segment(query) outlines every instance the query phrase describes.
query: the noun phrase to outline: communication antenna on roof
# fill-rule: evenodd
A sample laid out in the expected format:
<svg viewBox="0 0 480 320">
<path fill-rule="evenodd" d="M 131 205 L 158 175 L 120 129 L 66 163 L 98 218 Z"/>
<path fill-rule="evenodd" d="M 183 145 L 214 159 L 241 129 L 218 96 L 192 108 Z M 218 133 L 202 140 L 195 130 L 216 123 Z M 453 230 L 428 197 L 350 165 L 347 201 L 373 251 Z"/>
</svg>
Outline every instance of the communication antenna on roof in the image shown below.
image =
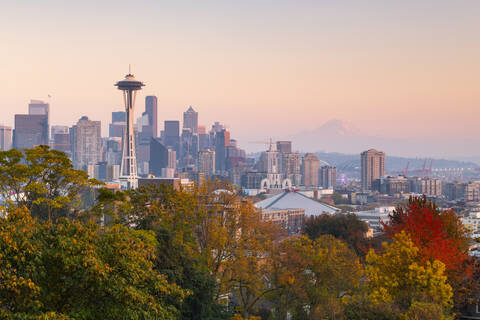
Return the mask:
<svg viewBox="0 0 480 320">
<path fill-rule="evenodd" d="M 131 74 L 131 64 L 129 64 L 129 74 Z"/>
</svg>

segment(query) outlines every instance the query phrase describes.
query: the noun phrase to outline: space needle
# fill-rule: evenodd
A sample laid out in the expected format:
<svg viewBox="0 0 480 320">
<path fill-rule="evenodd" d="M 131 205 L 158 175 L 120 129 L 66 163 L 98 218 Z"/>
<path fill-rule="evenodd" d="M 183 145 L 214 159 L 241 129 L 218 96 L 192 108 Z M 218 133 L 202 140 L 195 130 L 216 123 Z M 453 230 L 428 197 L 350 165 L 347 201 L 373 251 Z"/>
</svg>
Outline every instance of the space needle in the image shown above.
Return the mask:
<svg viewBox="0 0 480 320">
<path fill-rule="evenodd" d="M 118 89 L 123 91 L 123 95 L 126 114 L 126 128 L 124 131 L 122 145 L 122 160 L 120 174 L 120 184 L 123 189 L 134 189 L 138 187 L 138 177 L 136 157 L 136 152 L 134 131 L 133 122 L 136 92 L 141 89 L 144 85 L 143 83 L 135 79 L 134 75 L 131 72 L 129 67 L 129 74 L 126 75 L 124 80 L 118 81 L 115 85 Z"/>
</svg>

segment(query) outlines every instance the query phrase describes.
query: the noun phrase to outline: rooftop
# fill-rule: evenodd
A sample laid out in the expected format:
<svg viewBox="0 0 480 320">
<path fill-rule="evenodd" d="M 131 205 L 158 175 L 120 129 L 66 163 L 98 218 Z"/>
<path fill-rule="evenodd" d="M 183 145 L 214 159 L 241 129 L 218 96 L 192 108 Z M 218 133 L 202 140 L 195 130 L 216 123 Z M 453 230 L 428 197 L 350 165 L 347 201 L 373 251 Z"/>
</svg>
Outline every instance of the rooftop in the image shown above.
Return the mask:
<svg viewBox="0 0 480 320">
<path fill-rule="evenodd" d="M 319 202 L 308 197 L 300 193 L 293 191 L 287 191 L 278 194 L 256 203 L 254 204 L 258 208 L 271 210 L 292 209 L 305 209 L 305 216 L 315 216 L 326 213 L 331 214 L 341 211 L 337 208 L 324 203 Z"/>
</svg>

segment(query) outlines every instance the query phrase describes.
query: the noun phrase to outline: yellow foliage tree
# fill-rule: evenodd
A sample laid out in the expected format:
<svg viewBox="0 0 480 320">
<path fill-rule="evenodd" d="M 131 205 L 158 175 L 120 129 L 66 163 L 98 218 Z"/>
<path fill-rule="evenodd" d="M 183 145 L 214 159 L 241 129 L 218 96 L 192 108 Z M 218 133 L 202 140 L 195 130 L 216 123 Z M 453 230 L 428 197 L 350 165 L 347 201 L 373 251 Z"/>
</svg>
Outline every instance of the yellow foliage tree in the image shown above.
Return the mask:
<svg viewBox="0 0 480 320">
<path fill-rule="evenodd" d="M 243 199 L 231 184 L 223 184 L 217 181 L 206 181 L 195 191 L 199 202 L 195 214 L 201 219 L 196 231 L 201 256 L 204 260 L 209 270 L 219 282 L 220 288 L 219 294 L 235 296 L 238 306 L 238 310 L 245 319 L 254 312 L 257 304 L 271 289 L 267 280 L 271 264 L 272 243 L 278 233 L 273 224 L 261 220 L 259 212 L 251 202 Z"/>
<path fill-rule="evenodd" d="M 394 303 L 400 306 L 403 310 L 407 310 L 416 302 L 425 302 L 434 303 L 441 306 L 444 312 L 448 314 L 452 304 L 452 288 L 447 282 L 447 278 L 444 273 L 445 267 L 443 263 L 437 260 L 423 263 L 418 249 L 404 232 L 394 236 L 393 241 L 390 245 L 384 244 L 385 251 L 381 254 L 377 254 L 371 249 L 367 256 L 366 274 L 369 280 L 368 284 L 370 295 L 370 299 L 375 303 Z"/>
<path fill-rule="evenodd" d="M 341 298 L 345 295 L 351 295 L 359 286 L 362 273 L 362 268 L 354 252 L 343 242 L 329 235 L 323 235 L 314 241 L 304 236 L 285 240 L 281 245 L 280 252 L 277 257 L 278 261 L 274 265 L 275 272 L 271 278 L 278 290 L 272 299 L 276 309 L 277 319 L 284 319 L 288 313 L 294 314 L 296 318 L 320 319 L 329 318 L 334 318 L 342 313 L 342 305 Z"/>
</svg>

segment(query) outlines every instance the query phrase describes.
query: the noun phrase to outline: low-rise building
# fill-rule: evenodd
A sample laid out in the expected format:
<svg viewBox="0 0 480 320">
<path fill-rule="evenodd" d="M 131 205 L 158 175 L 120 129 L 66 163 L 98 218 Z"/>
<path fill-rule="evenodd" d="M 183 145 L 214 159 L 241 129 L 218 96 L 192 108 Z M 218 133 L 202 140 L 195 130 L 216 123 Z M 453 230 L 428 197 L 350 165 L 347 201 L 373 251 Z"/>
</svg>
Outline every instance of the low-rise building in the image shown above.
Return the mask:
<svg viewBox="0 0 480 320">
<path fill-rule="evenodd" d="M 395 206 L 384 206 L 382 207 L 378 207 L 372 210 L 354 212 L 355 215 L 361 220 L 367 223 L 373 229 L 375 233 L 382 232 L 382 227 L 381 223 L 389 221 L 389 215 L 392 214 L 395 209 Z"/>
<path fill-rule="evenodd" d="M 334 214 L 342 210 L 322 202 L 314 200 L 298 192 L 294 191 L 287 190 L 280 193 L 270 197 L 262 201 L 255 203 L 255 206 L 264 210 L 275 210 L 298 209 L 304 209 L 306 217 L 317 216 L 323 214 Z"/>
<path fill-rule="evenodd" d="M 479 234 L 480 232 L 480 212 L 470 212 L 467 217 L 462 217 L 461 220 L 464 226 L 472 235 L 475 234 Z"/>
<path fill-rule="evenodd" d="M 269 208 L 262 211 L 261 216 L 263 221 L 271 221 L 279 227 L 287 231 L 287 234 L 290 235 L 301 234 L 304 226 L 305 218 L 305 209 L 281 209 Z"/>
</svg>

